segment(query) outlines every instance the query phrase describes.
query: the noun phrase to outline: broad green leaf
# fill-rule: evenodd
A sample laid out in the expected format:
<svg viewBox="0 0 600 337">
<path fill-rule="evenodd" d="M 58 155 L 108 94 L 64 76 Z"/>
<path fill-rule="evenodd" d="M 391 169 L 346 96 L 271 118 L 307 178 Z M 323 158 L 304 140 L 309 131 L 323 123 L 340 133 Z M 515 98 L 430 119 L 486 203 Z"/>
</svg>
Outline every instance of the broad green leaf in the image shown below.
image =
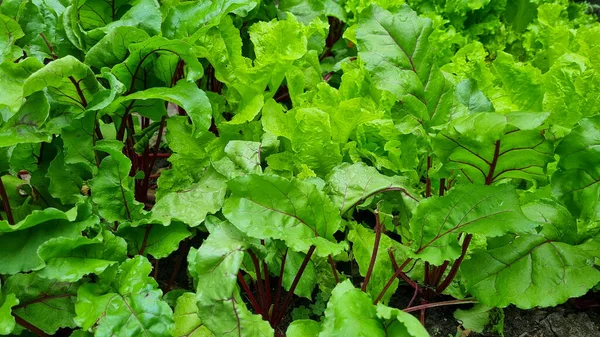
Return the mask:
<svg viewBox="0 0 600 337">
<path fill-rule="evenodd" d="M 58 153 L 54 159 L 49 165 L 48 170 L 47 177 L 50 181 L 49 191 L 55 198 L 60 199 L 63 204 L 67 205 L 76 203 L 79 199 L 80 196 L 84 178 L 88 178 L 86 167 L 80 164 L 66 164 L 64 152 L 60 149 L 57 149 Z"/>
<path fill-rule="evenodd" d="M 412 246 L 416 256 L 435 265 L 440 265 L 446 260 L 459 258 L 461 251 L 461 247 L 458 241 L 459 234 L 464 233 L 478 234 L 490 237 L 495 237 L 510 233 L 525 233 L 535 228 L 535 223 L 529 220 L 523 215 L 515 189 L 509 186 L 499 186 L 461 185 L 454 188 L 442 197 L 431 197 L 420 202 L 413 217 L 410 221 L 410 226 L 413 236 L 414 242 Z"/>
<path fill-rule="evenodd" d="M 223 207 L 223 213 L 238 229 L 251 237 L 262 239 L 271 238 L 282 240 L 291 248 L 300 252 L 306 252 L 313 244 L 317 248 L 316 253 L 321 256 L 339 253 L 343 248 L 334 241 L 333 234 L 341 227 L 342 221 L 338 211 L 330 200 L 313 185 L 294 178 L 290 180 L 271 175 L 248 175 L 236 178 L 227 182 L 232 194 Z"/>
<path fill-rule="evenodd" d="M 31 75 L 25 82 L 23 88 L 23 92 L 24 96 L 28 96 L 35 92 L 48 88 L 48 92 L 54 100 L 63 104 L 72 105 L 84 109 L 101 87 L 91 69 L 71 55 L 69 55 L 51 62 Z"/>
<path fill-rule="evenodd" d="M 502 334 L 504 327 L 504 313 L 502 309 L 498 308 L 493 308 L 477 303 L 473 308 L 465 310 L 461 309 L 457 309 L 454 313 L 454 317 L 459 321 L 464 328 L 475 332 L 482 333 L 485 331 L 489 332 Z"/>
<path fill-rule="evenodd" d="M 117 78 L 121 82 L 126 86 L 128 95 L 137 90 L 146 90 L 143 79 L 147 79 L 148 74 L 152 73 L 153 62 L 161 55 L 177 55 L 186 63 L 186 75 L 185 77 L 187 81 L 195 81 L 201 77 L 203 73 L 203 68 L 194 53 L 190 45 L 180 40 L 169 40 L 160 36 L 154 36 L 146 40 L 137 43 L 133 43 L 128 46 L 129 54 L 125 60 L 112 68 L 112 72 Z M 153 91 L 154 96 L 159 94 Z M 170 83 L 166 83 L 163 85 L 170 85 Z"/>
<path fill-rule="evenodd" d="M 211 224 L 209 229 L 211 233 L 197 251 L 191 251 L 188 258 L 190 272 L 194 277 L 197 287 L 196 298 L 199 316 L 204 325 L 216 336 L 273 336 L 273 331 L 268 322 L 263 321 L 261 316 L 252 314 L 246 307 L 239 295 L 239 291 L 237 287 L 237 275 L 244 259 L 244 251 L 248 246 L 248 239 L 227 221 Z"/>
<path fill-rule="evenodd" d="M 354 288 L 350 281 L 348 280 L 338 284 L 333 291 L 325 312 L 325 317 L 322 322 L 322 332 L 317 336 L 322 337 L 352 336 L 359 337 L 381 337 L 386 336 L 384 323 L 377 317 L 377 309 L 372 303 L 372 299 L 365 293 L 358 289 Z"/>
<path fill-rule="evenodd" d="M 38 272 L 38 275 L 43 278 L 58 280 L 64 282 L 74 282 L 79 280 L 87 274 L 100 274 L 109 267 L 125 260 L 127 251 L 125 240 L 115 236 L 110 232 L 105 230 L 96 237 L 91 239 L 85 237 L 69 238 L 53 238 L 45 242 L 38 250 L 38 254 L 45 262 L 45 267 Z"/>
<path fill-rule="evenodd" d="M 553 160 L 553 144 L 545 139 L 544 132 L 538 128 L 548 114 L 537 115 L 517 114 L 502 115 L 494 113 L 475 113 L 453 121 L 447 131 L 440 132 L 433 140 L 433 146 L 435 153 L 443 162 L 447 162 L 446 167 L 450 170 L 454 169 L 470 182 L 484 184 L 490 184 L 505 179 L 524 179 L 543 184 L 548 180 L 545 172 L 547 164 Z"/>
<path fill-rule="evenodd" d="M 110 155 L 103 159 L 100 165 L 98 173 L 90 182 L 92 196 L 92 200 L 98 207 L 99 215 L 104 218 L 107 222 L 111 223 L 115 221 L 122 222 L 129 222 L 137 220 L 141 218 L 143 205 L 134 199 L 133 182 L 133 178 L 129 176 L 131 166 L 131 162 L 126 156 L 121 153 L 122 143 L 114 141 L 103 141 L 97 143 L 96 149 L 107 153 Z"/>
<path fill-rule="evenodd" d="M 427 127 L 438 126 L 447 123 L 453 99 L 453 87 L 436 65 L 434 58 L 434 50 L 427 41 L 432 31 L 432 24 L 431 20 L 419 17 L 408 5 L 404 5 L 394 12 L 388 11 L 377 6 L 372 6 L 364 10 L 358 18 L 358 26 L 356 32 L 357 45 L 360 59 L 365 63 L 365 68 L 371 72 L 375 84 L 379 89 L 391 91 L 401 103 L 401 108 L 422 122 Z"/>
<path fill-rule="evenodd" d="M 352 208 L 362 203 L 374 195 L 378 193 L 394 191 L 400 191 L 410 198 L 414 199 L 413 193 L 407 190 L 407 181 L 399 177 L 388 177 L 381 174 L 374 168 L 366 165 L 362 163 L 350 164 L 344 163 L 334 168 L 327 177 L 327 182 L 331 198 L 334 203 L 339 209 L 339 213 L 342 215 Z"/>
<path fill-rule="evenodd" d="M 560 157 L 557 170 L 553 175 L 551 180 L 554 194 L 563 201 L 569 210 L 576 216 L 588 220 L 600 220 L 600 214 L 600 174 L 599 163 L 600 117 L 596 116 L 591 118 L 583 119 L 576 128 L 559 143 L 556 152 Z"/>
<path fill-rule="evenodd" d="M 8 115 L 4 109 L 0 109 L 0 114 L 4 120 L 8 120 L 12 115 L 18 111 L 24 100 L 23 87 L 26 79 L 32 74 L 44 66 L 37 59 L 30 57 L 18 63 L 6 62 L 0 64 L 0 87 L 4 88 L 0 94 L 0 108 L 7 107 L 10 112 Z"/>
<path fill-rule="evenodd" d="M 13 308 L 13 312 L 21 318 L 39 328 L 48 334 L 52 335 L 60 328 L 76 328 L 76 323 L 74 322 L 75 312 L 74 305 L 77 289 L 80 284 L 61 282 L 54 280 L 48 280 L 40 277 L 35 273 L 13 275 L 7 279 L 3 290 L 9 293 L 15 294 L 19 300 L 20 304 Z"/>
<path fill-rule="evenodd" d="M 193 135 L 197 136 L 208 131 L 211 121 L 212 111 L 210 103 L 204 91 L 198 88 L 195 83 L 186 81 L 179 81 L 173 88 L 152 88 L 125 96 L 117 100 L 115 104 L 133 100 L 145 100 L 158 99 L 174 103 L 183 108 L 191 119 L 193 126 Z M 140 111 L 143 115 L 143 110 Z"/>
<path fill-rule="evenodd" d="M 15 41 L 24 36 L 24 34 L 21 28 L 17 22 L 8 16 L 0 14 L 0 63 L 2 63 L 6 60 L 13 61 L 13 58 L 17 58 L 21 54 L 20 48 L 14 45 Z"/>
<path fill-rule="evenodd" d="M 218 25 L 220 21 L 230 13 L 233 12 L 238 15 L 243 16 L 257 6 L 258 2 L 254 0 L 227 0 L 223 1 L 215 0 L 210 1 L 196 2 L 180 3 L 170 8 L 163 22 L 162 27 L 163 34 L 168 38 L 180 38 L 191 37 L 192 41 L 211 27 Z"/>
<path fill-rule="evenodd" d="M 15 319 L 11 314 L 12 308 L 20 303 L 15 294 L 11 293 L 10 294 L 3 292 L 0 287 L 0 335 L 9 335 L 14 330 L 15 326 Z"/>
<path fill-rule="evenodd" d="M 265 259 L 268 264 L 270 272 L 276 274 L 281 270 L 281 263 L 284 252 L 286 255 L 285 265 L 282 284 L 285 290 L 289 290 L 306 255 L 295 251 L 287 250 L 285 246 L 281 247 L 277 247 L 275 243 L 272 247 L 268 247 L 268 254 Z M 315 263 L 311 260 L 307 264 L 303 273 L 296 287 L 294 292 L 296 295 L 310 299 L 317 283 L 317 271 L 315 267 Z"/>
<path fill-rule="evenodd" d="M 559 238 L 553 238 L 542 235 L 529 234 L 511 238 L 503 244 L 488 246 L 488 249 L 474 252 L 469 260 L 464 261 L 461 267 L 461 274 L 465 280 L 468 290 L 483 304 L 496 307 L 505 307 L 511 304 L 523 309 L 529 309 L 535 307 L 548 307 L 555 306 L 566 301 L 569 297 L 578 297 L 586 293 L 600 281 L 600 273 L 594 265 L 594 257 L 584 250 L 576 246 L 561 242 Z"/>
<path fill-rule="evenodd" d="M 401 336 L 422 337 L 426 337 L 430 336 L 426 329 L 414 316 L 399 309 L 388 307 L 382 304 L 377 304 L 377 316 L 384 321 L 386 336 Z"/>
<path fill-rule="evenodd" d="M 340 4 L 332 0 L 281 0 L 277 9 L 282 13 L 291 12 L 299 21 L 307 25 L 311 23 L 316 18 L 321 16 L 330 17 L 334 17 L 342 21 L 346 21 L 346 14 Z"/>
<path fill-rule="evenodd" d="M 174 328 L 172 334 L 173 337 L 210 337 L 214 336 L 202 323 L 198 315 L 198 308 L 196 304 L 196 294 L 188 292 L 179 297 L 174 311 Z"/>
<path fill-rule="evenodd" d="M 286 337 L 317 337 L 321 330 L 321 324 L 315 321 L 307 319 L 300 320 L 296 320 L 292 322 L 289 326 L 286 331 Z"/>
<path fill-rule="evenodd" d="M 542 109 L 542 101 L 544 97 L 544 89 L 542 83 L 542 78 L 540 70 L 528 64 L 515 62 L 512 55 L 500 51 L 493 63 L 498 78 L 502 83 L 502 89 L 491 97 L 498 112 L 521 111 L 531 112 L 544 111 L 547 109 Z"/>
<path fill-rule="evenodd" d="M 167 193 L 162 195 L 152 210 L 151 221 L 159 220 L 165 225 L 169 225 L 172 219 L 181 221 L 192 227 L 198 226 L 203 222 L 207 215 L 215 213 L 221 209 L 224 201 L 227 187 L 225 178 L 210 167 L 197 183 L 186 185 L 180 185 Z"/>
<path fill-rule="evenodd" d="M 131 256 L 139 253 L 145 241 L 145 248 L 144 252 L 152 256 L 157 259 L 165 258 L 175 251 L 179 246 L 181 241 L 193 235 L 188 229 L 187 225 L 180 222 L 173 222 L 170 226 L 154 225 L 149 225 L 137 227 L 119 228 L 118 235 L 124 238 L 128 243 L 128 251 Z M 150 226 L 149 233 L 146 235 L 147 226 Z"/>
<path fill-rule="evenodd" d="M 133 43 L 141 42 L 149 38 L 149 34 L 144 31 L 130 26 L 123 26 L 115 29 L 105 36 L 88 51 L 85 56 L 85 63 L 98 69 L 102 69 L 104 67 L 111 67 L 125 60 L 129 53 L 128 46 Z"/>
<path fill-rule="evenodd" d="M 233 140 L 228 143 L 225 148 L 225 152 L 229 159 L 244 171 L 244 172 L 249 174 L 254 173 L 258 174 L 262 172 L 260 151 L 261 153 L 261 143 L 257 142 L 243 141 Z"/>
<path fill-rule="evenodd" d="M 493 112 L 494 110 L 493 104 L 477 86 L 477 82 L 471 79 L 466 79 L 457 84 L 455 94 L 459 102 L 466 107 L 470 113 L 479 112 Z"/>
<path fill-rule="evenodd" d="M 13 226 L 8 225 L 7 221 L 0 221 L 0 231 L 4 232 L 0 237 L 0 257 L 4 263 L 0 264 L 0 273 L 5 274 L 13 274 L 24 271 L 38 270 L 45 266 L 43 259 L 38 254 L 39 247 L 49 240 L 56 238 L 75 238 L 79 236 L 82 230 L 97 223 L 98 219 L 94 216 L 89 217 L 89 213 L 80 220 L 68 217 L 65 213 L 52 208 L 48 208 L 43 211 L 35 211 L 22 221 Z"/>
<path fill-rule="evenodd" d="M 51 142 L 53 130 L 44 128 L 44 124 L 49 116 L 50 106 L 46 97 L 41 91 L 30 96 L 15 115 L 5 123 L 0 126 L 0 146 L 2 147 L 15 145 L 21 143 L 28 143 Z"/>
<path fill-rule="evenodd" d="M 152 265 L 143 256 L 136 256 L 135 258 L 126 260 L 119 268 L 117 276 L 113 283 L 113 289 L 105 289 L 102 285 L 89 283 L 79 288 L 75 310 L 77 314 L 75 320 L 79 326 L 86 330 L 92 328 L 96 336 L 169 336 L 174 326 L 173 319 L 173 313 L 170 307 L 161 299 L 162 293 L 154 279 L 148 276 L 152 269 Z"/>
</svg>

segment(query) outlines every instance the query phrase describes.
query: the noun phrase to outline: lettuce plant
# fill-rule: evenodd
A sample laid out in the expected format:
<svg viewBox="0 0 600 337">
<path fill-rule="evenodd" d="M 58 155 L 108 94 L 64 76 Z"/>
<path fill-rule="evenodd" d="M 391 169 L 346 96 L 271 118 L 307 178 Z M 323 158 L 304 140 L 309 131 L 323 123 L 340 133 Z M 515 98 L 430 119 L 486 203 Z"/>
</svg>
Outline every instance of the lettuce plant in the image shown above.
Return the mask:
<svg viewBox="0 0 600 337">
<path fill-rule="evenodd" d="M 600 26 L 584 5 L 565 1 L 495 1 L 237 0 L 183 1 L 14 0 L 0 2 L 0 278 L 0 335 L 141 336 L 429 336 L 423 324 L 426 311 L 441 306 L 478 304 L 471 310 L 457 310 L 457 317 L 501 315 L 501 309 L 512 304 L 522 309 L 555 306 L 599 288 L 600 244 L 600 108 Z M 412 300 L 403 304 L 395 296 L 404 291 Z"/>
</svg>

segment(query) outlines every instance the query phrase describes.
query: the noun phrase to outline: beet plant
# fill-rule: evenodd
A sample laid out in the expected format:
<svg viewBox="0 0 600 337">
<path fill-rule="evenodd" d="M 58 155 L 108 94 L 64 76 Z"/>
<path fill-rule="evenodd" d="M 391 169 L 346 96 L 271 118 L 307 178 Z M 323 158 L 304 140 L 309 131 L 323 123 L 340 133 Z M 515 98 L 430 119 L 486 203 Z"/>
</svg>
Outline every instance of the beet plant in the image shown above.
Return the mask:
<svg viewBox="0 0 600 337">
<path fill-rule="evenodd" d="M 428 336 L 423 317 L 439 306 L 457 306 L 466 327 L 481 332 L 489 328 L 501 332 L 502 308 L 512 305 L 522 309 L 556 306 L 599 289 L 600 278 L 600 26 L 586 4 L 555 1 L 509 1 L 224 0 L 202 1 L 8 0 L 0 4 L 0 335 L 45 336 L 320 336 Z M 467 322 L 474 316 L 486 318 L 476 326 Z"/>
</svg>

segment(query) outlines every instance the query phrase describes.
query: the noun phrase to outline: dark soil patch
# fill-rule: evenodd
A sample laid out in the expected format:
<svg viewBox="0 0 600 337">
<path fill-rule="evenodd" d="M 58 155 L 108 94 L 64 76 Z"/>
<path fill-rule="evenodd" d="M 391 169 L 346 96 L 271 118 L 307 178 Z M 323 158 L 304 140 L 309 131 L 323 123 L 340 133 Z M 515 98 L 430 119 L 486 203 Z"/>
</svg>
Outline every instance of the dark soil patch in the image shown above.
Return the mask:
<svg viewBox="0 0 600 337">
<path fill-rule="evenodd" d="M 512 306 L 504 309 L 504 337 L 600 337 L 600 311 L 597 307 L 584 310 L 577 308 L 571 301 L 557 307 L 540 309 L 522 310 Z M 462 305 L 431 308 L 425 311 L 425 326 L 432 337 L 500 337 L 498 333 L 487 333 L 481 334 L 463 330 L 460 322 L 453 316 L 455 309 L 469 309 L 472 305 Z M 391 306 L 401 308 L 405 308 L 412 295 L 412 289 L 407 287 L 399 289 L 392 299 Z M 418 319 L 421 312 L 415 312 L 414 314 Z M 434 301 L 445 301 L 445 297 Z"/>
</svg>

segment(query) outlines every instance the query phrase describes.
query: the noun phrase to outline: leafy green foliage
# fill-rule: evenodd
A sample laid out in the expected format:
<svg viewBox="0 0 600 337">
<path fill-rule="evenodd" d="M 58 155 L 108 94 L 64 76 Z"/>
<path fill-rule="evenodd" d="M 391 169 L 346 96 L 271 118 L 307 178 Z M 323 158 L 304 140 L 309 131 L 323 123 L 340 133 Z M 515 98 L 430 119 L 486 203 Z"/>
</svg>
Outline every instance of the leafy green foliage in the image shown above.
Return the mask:
<svg viewBox="0 0 600 337">
<path fill-rule="evenodd" d="M 0 335 L 145 336 L 428 336 L 411 312 L 436 306 L 479 302 L 473 309 L 459 308 L 455 315 L 468 330 L 502 332 L 502 308 L 512 304 L 521 308 L 554 306 L 598 288 L 600 281 L 600 181 L 598 144 L 600 125 L 600 25 L 583 4 L 566 1 L 414 0 L 287 0 L 135 1 L 63 0 L 59 1 L 1 1 L 0 16 Z M 401 290 L 413 297 L 408 307 L 398 307 L 392 296 Z M 457 298 L 439 304 L 439 293 Z"/>
</svg>

